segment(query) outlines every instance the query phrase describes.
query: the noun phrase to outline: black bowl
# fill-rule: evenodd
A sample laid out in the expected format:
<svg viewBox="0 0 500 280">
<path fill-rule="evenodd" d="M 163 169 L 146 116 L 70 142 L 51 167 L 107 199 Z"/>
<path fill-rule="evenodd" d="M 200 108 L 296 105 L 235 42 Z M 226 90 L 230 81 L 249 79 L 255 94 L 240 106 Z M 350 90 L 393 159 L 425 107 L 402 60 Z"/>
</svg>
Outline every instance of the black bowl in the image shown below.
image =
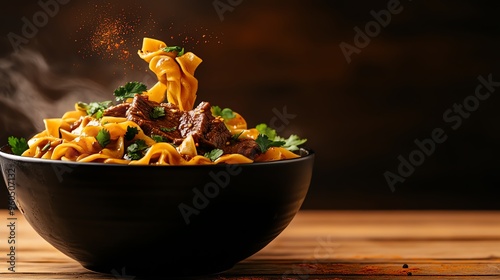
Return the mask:
<svg viewBox="0 0 500 280">
<path fill-rule="evenodd" d="M 312 176 L 314 151 L 301 149 L 302 157 L 294 159 L 261 163 L 225 165 L 167 166 L 136 166 L 112 164 L 79 163 L 22 157 L 11 154 L 7 145 L 0 150 L 0 160 L 2 172 L 10 193 L 18 208 L 38 234 L 60 251 L 90 270 L 105 273 L 126 271 L 128 275 L 153 275 L 165 278 L 171 276 L 192 276 L 218 273 L 226 270 L 264 248 L 286 228 L 300 208 L 306 196 Z"/>
</svg>

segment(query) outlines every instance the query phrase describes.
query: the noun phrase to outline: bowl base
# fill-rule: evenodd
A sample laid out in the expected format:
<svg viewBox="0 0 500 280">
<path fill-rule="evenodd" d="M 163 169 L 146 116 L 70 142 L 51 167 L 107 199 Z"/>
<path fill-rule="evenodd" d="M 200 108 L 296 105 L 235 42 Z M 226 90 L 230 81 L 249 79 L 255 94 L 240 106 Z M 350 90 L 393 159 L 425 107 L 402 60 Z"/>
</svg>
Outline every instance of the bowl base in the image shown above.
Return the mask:
<svg viewBox="0 0 500 280">
<path fill-rule="evenodd" d="M 104 274 L 113 275 L 119 279 L 133 279 L 137 277 L 141 279 L 160 279 L 177 278 L 175 279 L 183 278 L 217 275 L 233 268 L 235 264 L 228 264 L 215 266 L 213 265 L 208 266 L 206 265 L 193 263 L 183 266 L 176 265 L 171 267 L 165 264 L 156 264 L 141 266 L 123 264 L 125 265 L 117 265 L 113 267 L 91 264 L 82 264 L 83 267 L 91 271 Z"/>
</svg>

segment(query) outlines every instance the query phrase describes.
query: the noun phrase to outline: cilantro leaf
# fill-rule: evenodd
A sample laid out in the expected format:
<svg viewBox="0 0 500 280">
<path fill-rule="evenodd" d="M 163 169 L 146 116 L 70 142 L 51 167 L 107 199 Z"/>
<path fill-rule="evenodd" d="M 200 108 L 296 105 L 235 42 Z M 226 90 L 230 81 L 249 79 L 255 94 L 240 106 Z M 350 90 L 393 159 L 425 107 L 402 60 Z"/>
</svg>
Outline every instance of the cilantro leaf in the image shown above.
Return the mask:
<svg viewBox="0 0 500 280">
<path fill-rule="evenodd" d="M 222 109 L 218 106 L 212 106 L 211 109 L 212 115 L 216 117 L 217 116 L 219 116 L 225 119 L 226 120 L 236 117 L 235 113 L 229 108 L 226 108 Z"/>
<path fill-rule="evenodd" d="M 97 135 L 96 134 L 96 139 L 102 148 L 106 147 L 110 142 L 110 135 L 109 131 L 104 128 L 100 130 L 99 131 Z"/>
<path fill-rule="evenodd" d="M 46 145 L 40 150 L 43 152 L 45 152 L 50 149 L 52 143 L 49 141 L 48 141 Z"/>
<path fill-rule="evenodd" d="M 133 98 L 135 94 L 141 94 L 145 91 L 147 90 L 147 86 L 142 83 L 138 82 L 129 82 L 122 86 L 121 86 L 114 91 L 114 96 L 116 97 L 116 101 L 123 101 L 129 98 Z"/>
<path fill-rule="evenodd" d="M 112 101 L 104 101 L 102 102 L 89 102 L 91 103 L 78 102 L 77 105 L 80 110 L 82 110 L 86 111 L 87 115 L 89 115 L 98 119 L 102 118 L 104 111 L 112 105 Z"/>
<path fill-rule="evenodd" d="M 260 134 L 267 136 L 269 140 L 275 140 L 277 133 L 275 129 L 273 129 L 266 124 L 264 123 L 260 123 L 262 124 L 258 124 L 255 128 L 258 130 Z"/>
<path fill-rule="evenodd" d="M 177 56 L 182 56 L 185 52 L 184 48 L 179 46 L 171 46 L 169 47 L 165 47 L 163 50 L 163 51 L 168 52 L 177 52 Z"/>
<path fill-rule="evenodd" d="M 150 113 L 150 117 L 153 119 L 156 119 L 165 116 L 165 108 L 161 106 L 155 106 L 157 107 L 153 107 L 153 109 Z"/>
<path fill-rule="evenodd" d="M 151 137 L 154 141 L 158 143 L 159 142 L 167 142 L 167 139 L 164 137 L 160 135 L 151 135 Z"/>
<path fill-rule="evenodd" d="M 25 151 L 29 149 L 29 147 L 25 138 L 17 138 L 13 136 L 9 136 L 11 137 L 8 137 L 8 143 L 11 148 L 12 152 L 17 155 L 22 155 Z"/>
<path fill-rule="evenodd" d="M 279 147 L 284 145 L 285 143 L 285 141 L 276 141 L 270 140 L 268 136 L 263 134 L 259 134 L 257 137 L 256 141 L 262 153 L 264 153 L 271 147 Z"/>
<path fill-rule="evenodd" d="M 218 159 L 219 157 L 223 155 L 223 150 L 219 149 L 214 149 L 209 152 L 205 153 L 204 156 L 205 157 L 209 158 L 212 161 L 214 161 Z"/>
<path fill-rule="evenodd" d="M 299 136 L 293 134 L 288 138 L 286 139 L 282 137 L 278 136 L 274 140 L 286 142 L 283 144 L 283 148 L 285 148 L 291 151 L 294 151 L 299 150 L 299 146 L 303 144 L 308 140 L 299 138 Z"/>
<path fill-rule="evenodd" d="M 169 128 L 165 127 L 161 127 L 160 130 L 163 132 L 171 132 L 176 130 L 178 128 L 174 127 Z"/>
<path fill-rule="evenodd" d="M 139 131 L 137 127 L 135 127 L 127 126 L 127 130 L 125 134 L 125 140 L 129 141 L 133 139 L 138 133 Z"/>
<path fill-rule="evenodd" d="M 267 136 L 269 140 L 277 142 L 282 142 L 283 144 L 281 146 L 291 151 L 294 151 L 299 150 L 299 146 L 303 144 L 308 140 L 306 139 L 302 139 L 298 136 L 293 134 L 291 135 L 287 138 L 282 137 L 277 134 L 276 130 L 270 127 L 266 124 L 265 123 L 261 123 L 255 127 L 259 132 L 261 134 Z"/>
<path fill-rule="evenodd" d="M 125 156 L 124 157 L 125 159 L 134 160 L 138 160 L 144 156 L 144 152 L 149 148 L 144 140 L 140 139 L 138 139 L 132 144 L 127 147 L 127 152 Z"/>
<path fill-rule="evenodd" d="M 237 141 L 239 137 L 243 134 L 244 131 L 240 131 L 239 133 L 232 135 L 232 141 Z"/>
</svg>

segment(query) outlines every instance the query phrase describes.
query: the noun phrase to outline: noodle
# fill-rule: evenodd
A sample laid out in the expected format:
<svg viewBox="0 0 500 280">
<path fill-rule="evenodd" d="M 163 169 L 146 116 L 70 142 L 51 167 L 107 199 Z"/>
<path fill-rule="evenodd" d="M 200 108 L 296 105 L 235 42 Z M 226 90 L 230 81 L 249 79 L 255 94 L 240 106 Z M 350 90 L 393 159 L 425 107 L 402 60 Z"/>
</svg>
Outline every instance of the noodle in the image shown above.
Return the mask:
<svg viewBox="0 0 500 280">
<path fill-rule="evenodd" d="M 196 92 L 198 88 L 198 80 L 193 76 L 196 69 L 202 61 L 201 59 L 191 52 L 188 52 L 179 57 L 175 57 L 172 52 L 165 52 L 166 44 L 158 40 L 144 37 L 142 50 L 139 51 L 139 56 L 144 60 L 149 63 L 149 67 L 152 72 L 156 74 L 158 82 L 148 93 L 150 100 L 158 102 L 163 102 L 166 91 L 168 102 L 177 105 L 183 111 L 187 111 L 193 109 L 196 97 Z"/>
<path fill-rule="evenodd" d="M 66 161 L 137 165 L 175 165 L 228 164 L 247 163 L 278 160 L 300 157 L 298 155 L 282 147 L 272 147 L 251 158 L 242 154 L 214 150 L 217 157 L 213 158 L 198 153 L 200 135 L 191 133 L 182 138 L 177 145 L 164 141 L 161 135 L 146 134 L 140 124 L 122 116 L 104 115 L 94 115 L 100 104 L 84 107 L 77 103 L 74 110 L 68 111 L 60 118 L 44 118 L 45 129 L 28 139 L 28 148 L 21 155 L 23 156 Z M 142 48 L 138 52 L 139 57 L 149 64 L 149 69 L 157 76 L 158 82 L 148 90 L 141 92 L 139 86 L 137 94 L 143 94 L 147 100 L 159 108 L 158 116 L 148 117 L 152 119 L 163 116 L 162 108 L 165 100 L 170 104 L 173 113 L 177 107 L 180 112 L 190 111 L 188 115 L 194 119 L 203 112 L 194 108 L 198 86 L 198 81 L 194 76 L 195 71 L 202 61 L 193 52 L 185 52 L 174 46 L 174 52 L 162 41 L 150 38 L 144 38 Z M 231 120 L 214 115 L 214 124 L 223 123 L 234 139 L 255 141 L 261 133 L 255 128 L 248 129 L 245 119 L 235 111 Z M 123 100 L 125 106 L 131 105 L 132 97 Z M 166 131 L 174 131 L 176 127 L 166 128 Z"/>
</svg>

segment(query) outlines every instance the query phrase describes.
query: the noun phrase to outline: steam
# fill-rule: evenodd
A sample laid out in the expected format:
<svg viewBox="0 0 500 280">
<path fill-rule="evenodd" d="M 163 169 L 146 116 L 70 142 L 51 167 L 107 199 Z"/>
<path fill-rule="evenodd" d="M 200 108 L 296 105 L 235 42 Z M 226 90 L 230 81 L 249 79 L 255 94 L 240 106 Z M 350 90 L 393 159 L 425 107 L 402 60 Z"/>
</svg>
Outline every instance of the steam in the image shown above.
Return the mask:
<svg viewBox="0 0 500 280">
<path fill-rule="evenodd" d="M 100 101 L 109 100 L 109 90 L 94 82 L 86 79 L 72 77 L 68 74 L 58 75 L 53 72 L 50 66 L 41 54 L 31 50 L 20 50 L 6 58 L 0 59 L 0 122 L 1 126 L 0 131 L 1 143 L 5 142 L 8 136 L 28 137 L 44 129 L 43 118 L 60 118 L 66 111 L 73 110 L 75 103 L 79 101 L 85 102 Z"/>
</svg>

